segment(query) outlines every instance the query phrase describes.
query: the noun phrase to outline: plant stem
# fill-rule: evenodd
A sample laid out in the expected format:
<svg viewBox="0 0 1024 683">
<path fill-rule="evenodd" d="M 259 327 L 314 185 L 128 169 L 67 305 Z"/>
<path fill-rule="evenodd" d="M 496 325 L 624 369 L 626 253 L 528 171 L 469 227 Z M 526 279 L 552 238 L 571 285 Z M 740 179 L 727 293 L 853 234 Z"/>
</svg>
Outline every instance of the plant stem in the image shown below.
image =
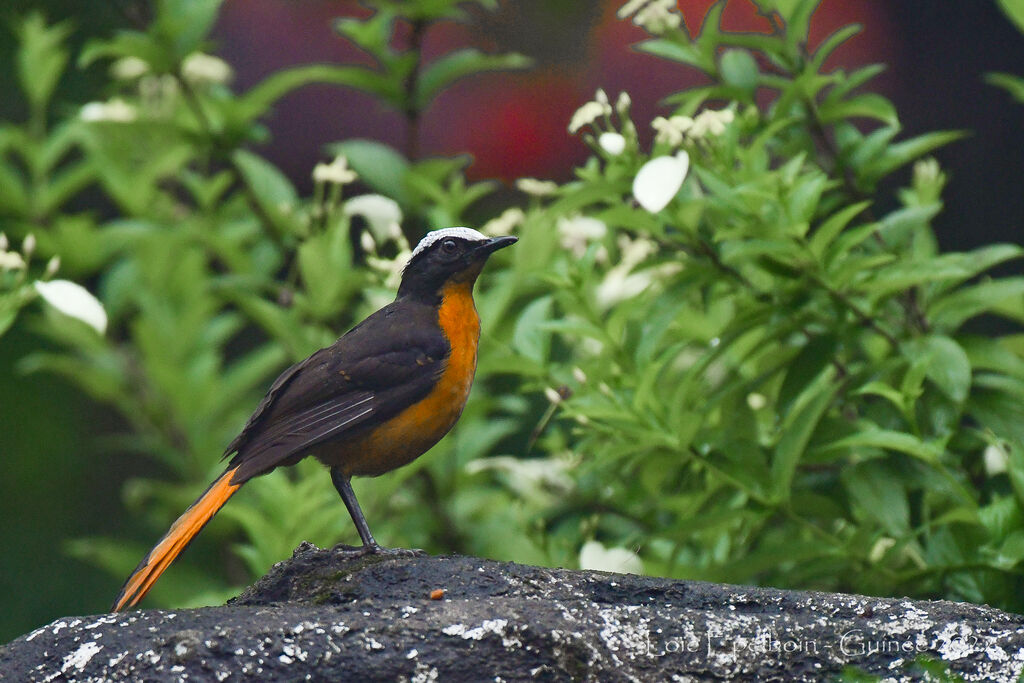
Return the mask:
<svg viewBox="0 0 1024 683">
<path fill-rule="evenodd" d="M 405 95 L 405 109 L 404 114 L 407 121 L 407 135 L 406 156 L 411 161 L 417 160 L 419 156 L 419 130 L 421 113 L 417 99 L 417 93 L 422 61 L 422 47 L 424 35 L 428 26 L 427 22 L 421 19 L 416 19 L 411 22 L 410 51 L 414 56 L 414 61 L 404 83 Z"/>
</svg>

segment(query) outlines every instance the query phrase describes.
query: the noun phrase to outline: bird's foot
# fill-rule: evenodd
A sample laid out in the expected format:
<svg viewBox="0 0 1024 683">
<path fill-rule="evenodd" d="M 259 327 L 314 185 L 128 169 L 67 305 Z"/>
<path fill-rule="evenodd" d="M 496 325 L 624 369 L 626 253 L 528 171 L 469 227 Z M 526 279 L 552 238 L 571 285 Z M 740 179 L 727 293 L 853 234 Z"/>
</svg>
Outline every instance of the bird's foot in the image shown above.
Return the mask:
<svg viewBox="0 0 1024 683">
<path fill-rule="evenodd" d="M 392 548 L 386 548 L 376 544 L 371 544 L 360 546 L 353 546 L 340 544 L 331 549 L 335 552 L 343 554 L 349 557 L 360 557 L 366 555 L 384 555 L 404 557 L 409 557 L 422 556 L 426 555 L 425 551 L 418 549 Z"/>
<path fill-rule="evenodd" d="M 377 545 L 371 546 L 372 550 L 370 552 L 374 554 L 379 554 L 402 557 L 412 557 L 425 556 L 426 552 L 421 549 L 391 548 L 387 548 Z"/>
</svg>

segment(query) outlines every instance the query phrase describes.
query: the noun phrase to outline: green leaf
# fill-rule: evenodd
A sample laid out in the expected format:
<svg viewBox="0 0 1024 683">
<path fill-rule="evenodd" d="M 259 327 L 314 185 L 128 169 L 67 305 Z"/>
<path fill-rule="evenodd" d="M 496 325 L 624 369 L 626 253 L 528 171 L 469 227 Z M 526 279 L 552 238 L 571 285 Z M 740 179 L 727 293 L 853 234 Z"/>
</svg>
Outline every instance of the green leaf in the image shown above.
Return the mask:
<svg viewBox="0 0 1024 683">
<path fill-rule="evenodd" d="M 842 474 L 843 483 L 857 505 L 860 514 L 878 522 L 887 534 L 896 538 L 904 536 L 909 531 L 910 509 L 902 478 L 888 467 L 877 461 L 869 461 L 845 469 Z"/>
<path fill-rule="evenodd" d="M 821 43 L 815 52 L 811 64 L 812 69 L 817 72 L 821 70 L 824 63 L 833 51 L 853 36 L 860 32 L 864 28 L 859 24 L 852 24 L 841 28 L 834 32 Z"/>
<path fill-rule="evenodd" d="M 737 48 L 730 48 L 723 53 L 720 59 L 720 71 L 722 79 L 726 84 L 737 88 L 752 95 L 758 84 L 759 70 L 756 62 L 752 55 L 746 50 Z"/>
<path fill-rule="evenodd" d="M 1024 3 L 1019 0 L 997 0 L 999 7 L 1011 22 L 1017 27 L 1018 31 L 1024 33 Z"/>
<path fill-rule="evenodd" d="M 837 102 L 855 89 L 866 83 L 876 77 L 886 69 L 886 65 L 882 64 L 872 64 L 858 69 L 847 75 L 836 84 L 828 93 L 826 100 L 828 102 Z"/>
<path fill-rule="evenodd" d="M 993 313 L 1017 320 L 1024 320 L 1024 277 L 1015 277 L 983 282 L 956 290 L 945 296 L 934 300 L 927 310 L 927 319 L 931 320 L 936 328 L 951 331 L 958 329 L 965 321 L 983 313 Z"/>
<path fill-rule="evenodd" d="M 474 48 L 467 48 L 452 52 L 435 60 L 422 70 L 418 80 L 414 100 L 414 104 L 417 110 L 422 111 L 439 92 L 461 78 L 486 71 L 521 69 L 529 67 L 532 63 L 532 59 L 517 53 L 512 53 L 497 55 L 488 55 Z"/>
<path fill-rule="evenodd" d="M 841 385 L 835 381 L 834 370 L 829 365 L 808 384 L 795 400 L 780 428 L 781 436 L 776 446 L 771 466 L 772 493 L 775 500 L 784 501 L 790 497 L 792 483 L 800 458 L 804 453 L 817 426 L 839 389 Z"/>
<path fill-rule="evenodd" d="M 834 335 L 827 334 L 812 337 L 788 363 L 784 379 L 777 395 L 778 411 L 780 415 L 787 415 L 792 412 L 794 403 L 811 383 L 830 366 L 838 352 L 838 338 Z"/>
<path fill-rule="evenodd" d="M 28 191 L 20 174 L 0 156 L 0 215 L 25 215 L 29 209 Z"/>
<path fill-rule="evenodd" d="M 550 318 L 553 301 L 552 296 L 544 296 L 527 305 L 517 320 L 513 334 L 512 341 L 513 348 L 525 357 L 539 364 L 548 362 L 551 334 L 551 330 L 542 324 Z"/>
<path fill-rule="evenodd" d="M 364 139 L 351 139 L 329 144 L 327 148 L 331 154 L 346 156 L 350 166 L 357 172 L 361 181 L 377 192 L 393 199 L 404 206 L 410 202 L 404 180 L 410 168 L 408 160 L 391 146 L 377 141 Z"/>
<path fill-rule="evenodd" d="M 908 163 L 938 148 L 965 137 L 969 134 L 964 131 L 937 131 L 924 134 L 886 147 L 882 157 L 868 164 L 860 173 L 874 179 L 879 179 L 885 176 Z"/>
<path fill-rule="evenodd" d="M 877 380 L 868 382 L 859 388 L 853 393 L 856 395 L 875 395 L 886 399 L 903 413 L 907 412 L 907 406 L 904 395 L 886 383 Z"/>
<path fill-rule="evenodd" d="M 935 334 L 911 341 L 905 346 L 904 355 L 911 360 L 924 359 L 926 366 L 926 376 L 933 382 L 950 398 L 958 404 L 962 404 L 966 398 L 970 389 L 972 372 L 969 358 L 963 348 L 952 339 L 943 335 Z"/>
<path fill-rule="evenodd" d="M 813 218 L 818 208 L 822 194 L 830 185 L 830 179 L 823 173 L 811 173 L 801 177 L 787 198 L 787 208 L 790 219 L 793 223 L 804 224 L 804 229 Z"/>
<path fill-rule="evenodd" d="M 819 111 L 822 123 L 829 124 L 855 118 L 865 118 L 874 119 L 891 126 L 899 126 L 899 121 L 895 108 L 889 100 L 880 95 L 872 93 L 868 93 L 854 96 L 848 99 L 832 103 L 827 101 L 822 104 Z"/>
<path fill-rule="evenodd" d="M 938 257 L 933 259 L 907 262 L 897 262 L 877 272 L 877 276 L 864 284 L 864 290 L 877 299 L 881 299 L 894 293 L 904 291 L 912 287 L 933 282 L 957 282 L 969 277 L 968 270 L 959 258 Z M 955 257 L 960 255 L 946 255 Z"/>
<path fill-rule="evenodd" d="M 1024 79 L 1014 74 L 999 72 L 990 72 L 985 75 L 984 80 L 990 84 L 1004 89 L 1015 99 L 1020 103 L 1024 104 Z"/>
<path fill-rule="evenodd" d="M 811 251 L 820 260 L 827 249 L 838 235 L 842 232 L 851 220 L 869 206 L 871 202 L 866 200 L 846 207 L 831 216 L 818 227 L 810 238 L 808 244 Z"/>
<path fill-rule="evenodd" d="M 313 235 L 298 247 L 297 264 L 308 296 L 303 298 L 304 307 L 320 320 L 329 320 L 336 316 L 346 294 L 362 280 L 360 272 L 353 272 L 351 247 L 347 221 L 334 220 L 323 233 Z"/>
<path fill-rule="evenodd" d="M 157 16 L 150 30 L 160 43 L 171 47 L 173 60 L 177 63 L 190 54 L 200 50 L 217 17 L 223 0 L 159 0 Z"/>
<path fill-rule="evenodd" d="M 1009 534 L 999 549 L 997 555 L 992 561 L 995 566 L 1007 570 L 1014 569 L 1024 561 L 1024 530 L 1018 529 Z"/>
<path fill-rule="evenodd" d="M 394 53 L 390 45 L 390 41 L 393 30 L 393 24 L 395 17 L 395 11 L 392 7 L 382 6 L 372 15 L 365 19 L 361 19 L 346 17 L 338 19 L 334 25 L 336 31 L 382 64 L 386 62 Z"/>
<path fill-rule="evenodd" d="M 49 184 L 44 187 L 39 202 L 38 212 L 48 214 L 57 210 L 68 200 L 86 187 L 96 179 L 96 172 L 91 162 L 84 161 L 67 165 L 51 177 Z M 4 181 L 0 177 L 0 185 Z M 0 197 L 0 204 L 4 203 Z"/>
<path fill-rule="evenodd" d="M 18 75 L 21 87 L 34 111 L 42 111 L 47 105 L 67 64 L 68 52 L 63 43 L 71 32 L 69 23 L 64 23 L 48 26 L 40 13 L 36 12 L 29 15 L 21 24 L 18 30 L 20 44 L 17 53 Z"/>
<path fill-rule="evenodd" d="M 786 41 L 792 47 L 806 44 L 808 36 L 811 18 L 821 0 L 796 0 L 788 11 L 783 14 L 786 20 Z"/>
<path fill-rule="evenodd" d="M 312 64 L 277 71 L 252 88 L 239 98 L 233 110 L 236 116 L 247 121 L 261 116 L 278 99 L 299 87 L 314 83 L 323 83 L 351 87 L 377 96 L 396 107 L 401 104 L 401 85 L 387 74 L 361 67 Z"/>
<path fill-rule="evenodd" d="M 272 164 L 247 150 L 239 149 L 232 156 L 235 166 L 248 188 L 251 200 L 257 203 L 264 215 L 268 217 L 278 229 L 285 233 L 292 233 L 301 231 L 291 210 L 297 206 L 298 198 L 296 191 L 286 176 Z"/>
<path fill-rule="evenodd" d="M 701 53 L 690 42 L 684 43 L 662 39 L 652 39 L 640 42 L 634 47 L 638 50 L 665 59 L 678 62 L 706 70 L 710 70 Z"/>
<path fill-rule="evenodd" d="M 897 431 L 873 428 L 840 439 L 826 446 L 823 450 L 830 451 L 845 449 L 871 448 L 895 451 L 910 455 L 930 463 L 934 463 L 941 457 L 943 450 L 939 447 L 933 444 L 925 442 L 913 435 Z"/>
</svg>

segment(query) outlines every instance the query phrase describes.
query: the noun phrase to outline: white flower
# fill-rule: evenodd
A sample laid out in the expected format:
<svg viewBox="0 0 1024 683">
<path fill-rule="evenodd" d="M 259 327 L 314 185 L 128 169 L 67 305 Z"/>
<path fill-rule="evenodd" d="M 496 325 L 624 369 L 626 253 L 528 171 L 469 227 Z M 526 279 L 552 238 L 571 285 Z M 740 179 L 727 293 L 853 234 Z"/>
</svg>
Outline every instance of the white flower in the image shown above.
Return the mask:
<svg viewBox="0 0 1024 683">
<path fill-rule="evenodd" d="M 618 18 L 623 19 L 631 15 L 650 1 L 651 0 L 630 0 L 617 11 Z"/>
<path fill-rule="evenodd" d="M 567 454 L 546 458 L 518 458 L 510 456 L 496 456 L 470 461 L 465 468 L 468 473 L 473 474 L 486 471 L 500 472 L 507 475 L 507 483 L 519 497 L 534 499 L 551 499 L 553 495 L 563 496 L 573 490 L 574 482 L 567 472 L 578 464 L 579 459 L 568 452 Z"/>
<path fill-rule="evenodd" d="M 1008 468 L 1008 456 L 1004 449 L 999 446 L 994 444 L 989 444 L 985 449 L 983 453 L 983 458 L 985 470 L 990 477 L 1006 472 Z"/>
<path fill-rule="evenodd" d="M 521 178 L 516 181 L 516 187 L 521 191 L 527 194 L 540 197 L 552 194 L 558 190 L 558 184 L 552 181 L 539 180 L 534 178 Z"/>
<path fill-rule="evenodd" d="M 615 107 L 620 117 L 626 117 L 631 106 L 631 99 L 628 93 L 624 91 L 621 91 L 618 97 Z"/>
<path fill-rule="evenodd" d="M 658 116 L 652 122 L 652 126 L 657 133 L 655 139 L 655 143 L 666 143 L 673 147 L 677 147 L 683 142 L 685 134 L 694 126 L 694 120 L 687 116 L 674 116 L 667 118 Z"/>
<path fill-rule="evenodd" d="M 598 143 L 603 150 L 613 156 L 617 156 L 624 151 L 626 144 L 625 137 L 616 132 L 603 132 L 598 138 Z"/>
<path fill-rule="evenodd" d="M 624 548 L 606 548 L 600 542 L 591 540 L 585 543 L 581 549 L 579 556 L 579 565 L 581 569 L 630 574 L 643 574 L 643 564 L 641 559 L 636 553 Z"/>
<path fill-rule="evenodd" d="M 145 74 L 149 71 L 149 64 L 145 61 L 137 57 L 128 56 L 118 59 L 110 66 L 110 73 L 115 79 L 128 81 L 138 78 Z"/>
<path fill-rule="evenodd" d="M 49 260 L 45 269 L 44 278 L 50 278 L 60 269 L 61 260 L 59 255 L 54 255 Z"/>
<path fill-rule="evenodd" d="M 584 385 L 587 381 L 587 376 L 581 368 L 577 366 L 573 368 L 572 373 L 575 380 Z"/>
<path fill-rule="evenodd" d="M 545 396 L 549 402 L 556 405 L 561 403 L 563 399 L 559 392 L 553 388 L 547 387 L 544 391 Z"/>
<path fill-rule="evenodd" d="M 376 250 L 376 243 L 373 236 L 370 231 L 363 231 L 360 235 L 360 243 L 364 252 L 369 253 L 374 253 Z"/>
<path fill-rule="evenodd" d="M 938 178 L 940 173 L 940 168 L 937 160 L 933 157 L 929 157 L 915 162 L 913 169 L 914 181 L 931 182 Z"/>
<path fill-rule="evenodd" d="M 633 297 L 645 290 L 652 281 L 652 274 L 650 270 L 634 274 L 632 270 L 656 250 L 654 243 L 645 239 L 632 240 L 624 236 L 619 239 L 621 257 L 619 263 L 609 270 L 597 288 L 595 295 L 599 304 L 606 308 L 624 299 Z"/>
<path fill-rule="evenodd" d="M 654 34 L 660 34 L 670 29 L 677 28 L 681 23 L 683 17 L 674 11 L 677 7 L 676 0 L 630 0 L 617 13 L 620 19 L 637 13 L 633 20 L 634 24 L 643 28 Z"/>
<path fill-rule="evenodd" d="M 193 84 L 222 84 L 228 82 L 232 76 L 232 69 L 223 59 L 200 52 L 194 52 L 185 57 L 181 66 L 182 77 L 187 81 Z"/>
<path fill-rule="evenodd" d="M 47 282 L 35 281 L 34 287 L 41 297 L 51 306 L 63 314 L 80 320 L 91 326 L 100 334 L 104 334 L 107 326 L 107 315 L 101 303 L 85 288 L 73 282 L 66 280 L 55 280 Z"/>
<path fill-rule="evenodd" d="M 895 539 L 887 537 L 880 537 L 873 545 L 869 553 L 869 557 L 868 558 L 871 563 L 878 563 L 892 547 L 894 547 L 896 543 Z"/>
<path fill-rule="evenodd" d="M 557 222 L 560 245 L 565 249 L 571 251 L 574 257 L 579 258 L 583 256 L 591 242 L 602 239 L 607 233 L 607 226 L 603 221 L 590 217 L 577 215 L 570 217 L 560 217 Z"/>
<path fill-rule="evenodd" d="M 573 115 L 568 128 L 569 132 L 574 134 L 584 126 L 592 123 L 600 117 L 609 115 L 613 112 L 606 93 L 599 88 L 595 95 L 595 100 L 586 103 L 579 108 Z"/>
<path fill-rule="evenodd" d="M 649 269 L 635 273 L 631 273 L 627 270 L 615 266 L 597 288 L 595 295 L 598 303 L 602 308 L 606 309 L 621 301 L 631 298 L 643 292 L 653 283 L 655 274 L 653 270 Z"/>
<path fill-rule="evenodd" d="M 347 158 L 342 155 L 338 155 L 330 164 L 318 163 L 313 171 L 312 176 L 315 182 L 324 183 L 334 183 L 338 185 L 344 185 L 355 181 L 358 177 L 354 170 L 348 168 Z"/>
<path fill-rule="evenodd" d="M 716 136 L 721 134 L 726 130 L 726 126 L 734 120 L 735 116 L 732 110 L 728 109 L 721 110 L 704 110 L 694 119 L 692 127 L 687 133 L 691 138 L 696 139 L 703 137 L 709 133 Z"/>
<path fill-rule="evenodd" d="M 22 245 L 22 252 L 26 259 L 28 258 L 34 253 L 37 242 L 34 234 L 30 233 L 24 238 Z"/>
<path fill-rule="evenodd" d="M 0 250 L 0 270 L 20 270 L 25 268 L 26 264 L 21 254 L 17 252 L 11 252 L 4 250 Z"/>
<path fill-rule="evenodd" d="M 137 110 L 134 106 L 117 97 L 107 102 L 90 102 L 82 107 L 79 115 L 82 120 L 88 122 L 113 122 L 122 123 L 135 121 L 138 117 Z"/>
<path fill-rule="evenodd" d="M 345 202 L 343 213 L 348 216 L 360 215 L 365 218 L 374 236 L 378 242 L 382 242 L 397 239 L 402 236 L 401 223 L 403 217 L 401 209 L 395 201 L 387 197 L 377 194 L 368 194 L 352 198 Z"/>
<path fill-rule="evenodd" d="M 663 156 L 652 159 L 645 163 L 638 172 L 633 183 L 633 194 L 637 201 L 643 208 L 652 213 L 657 213 L 664 209 L 681 188 L 689 168 L 689 155 L 684 151 L 680 151 L 674 156 Z"/>
<path fill-rule="evenodd" d="M 756 392 L 748 394 L 747 399 L 748 406 L 753 410 L 759 410 L 765 407 L 767 403 L 766 397 L 762 394 Z"/>
<path fill-rule="evenodd" d="M 584 126 L 590 124 L 603 114 L 603 109 L 599 103 L 595 102 L 587 102 L 578 109 L 573 115 L 568 128 L 569 132 L 574 134 Z"/>
<path fill-rule="evenodd" d="M 682 269 L 681 263 L 668 263 L 634 272 L 634 269 L 656 251 L 656 245 L 651 241 L 643 238 L 632 240 L 624 236 L 619 239 L 621 255 L 620 262 L 608 271 L 601 283 L 596 288 L 595 297 L 599 306 L 606 309 L 622 301 L 633 297 L 643 292 L 650 286 L 659 282 Z"/>
<path fill-rule="evenodd" d="M 500 216 L 489 221 L 481 228 L 481 232 L 488 236 L 503 236 L 511 234 L 525 219 L 525 213 L 519 207 L 511 207 L 503 212 Z"/>
</svg>

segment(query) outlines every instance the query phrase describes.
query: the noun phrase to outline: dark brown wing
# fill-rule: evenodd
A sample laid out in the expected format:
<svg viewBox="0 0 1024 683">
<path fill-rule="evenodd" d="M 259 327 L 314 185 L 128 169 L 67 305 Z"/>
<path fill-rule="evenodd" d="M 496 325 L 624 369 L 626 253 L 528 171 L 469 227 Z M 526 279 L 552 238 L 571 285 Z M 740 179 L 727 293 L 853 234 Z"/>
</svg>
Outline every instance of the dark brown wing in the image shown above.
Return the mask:
<svg viewBox="0 0 1024 683">
<path fill-rule="evenodd" d="M 314 445 L 341 438 L 353 430 L 380 423 L 426 396 L 439 378 L 450 351 L 449 344 L 437 325 L 433 308 L 407 303 L 391 304 L 372 315 L 333 344 L 288 369 L 278 377 L 241 432 L 228 447 L 226 455 L 234 453 L 231 464 L 239 467 L 231 482 L 238 483 L 299 459 Z"/>
</svg>

